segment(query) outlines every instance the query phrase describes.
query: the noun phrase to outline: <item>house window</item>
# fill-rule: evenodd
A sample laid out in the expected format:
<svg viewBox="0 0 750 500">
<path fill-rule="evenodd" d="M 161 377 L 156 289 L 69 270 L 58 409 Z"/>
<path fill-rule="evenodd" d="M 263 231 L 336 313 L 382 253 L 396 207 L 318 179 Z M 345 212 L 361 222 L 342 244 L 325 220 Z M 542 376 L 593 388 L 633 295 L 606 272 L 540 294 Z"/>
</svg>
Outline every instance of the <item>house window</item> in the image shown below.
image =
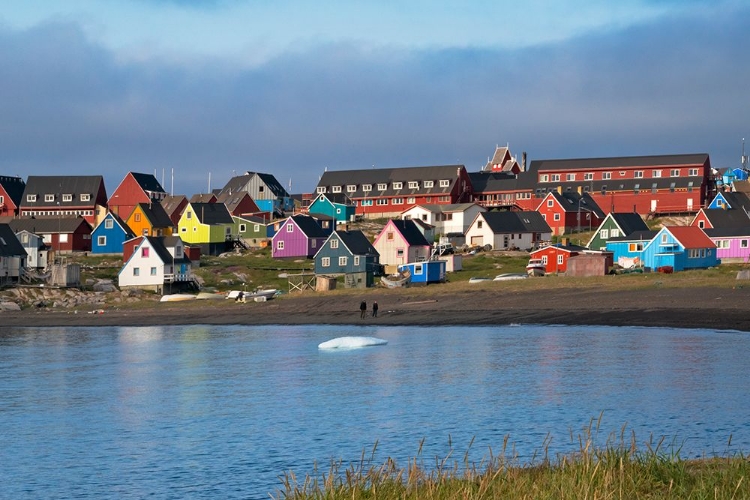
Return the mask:
<svg viewBox="0 0 750 500">
<path fill-rule="evenodd" d="M 740 241 L 740 247 L 743 248 L 748 248 L 748 240 L 746 239 L 744 239 Z"/>
<path fill-rule="evenodd" d="M 610 235 L 612 238 L 616 238 L 619 237 L 619 229 L 612 229 Z"/>
<path fill-rule="evenodd" d="M 668 243 L 668 236 L 665 232 L 661 237 L 661 243 L 664 244 Z"/>
<path fill-rule="evenodd" d="M 643 171 L 635 171 L 634 174 L 634 178 L 643 178 Z"/>
<path fill-rule="evenodd" d="M 148 258 L 150 254 L 150 248 L 148 247 L 145 247 L 141 248 L 141 257 L 146 258 Z"/>
<path fill-rule="evenodd" d="M 359 266 L 360 264 L 360 255 L 359 257 L 358 255 L 353 257 L 353 265 L 355 266 Z"/>
<path fill-rule="evenodd" d="M 404 256 L 404 249 L 397 249 L 397 257 L 401 258 L 402 257 Z"/>
<path fill-rule="evenodd" d="M 671 170 L 670 171 L 670 176 L 673 177 L 679 177 L 680 175 L 680 169 L 673 169 Z"/>
<path fill-rule="evenodd" d="M 643 243 L 630 243 L 628 247 L 629 248 L 629 252 L 639 252 L 643 251 Z"/>
<path fill-rule="evenodd" d="M 137 276 L 136 277 L 140 275 L 140 269 L 138 267 L 134 267 L 133 270 L 133 276 Z"/>
<path fill-rule="evenodd" d="M 113 219 L 106 219 L 104 225 L 105 229 L 112 229 L 114 224 L 112 223 L 114 222 Z"/>
<path fill-rule="evenodd" d="M 547 201 L 547 207 L 551 207 L 550 208 L 554 206 L 554 201 L 551 199 Z"/>
<path fill-rule="evenodd" d="M 150 270 L 150 275 L 152 276 L 156 276 L 157 274 L 157 268 L 155 267 L 151 267 Z"/>
<path fill-rule="evenodd" d="M 687 192 L 692 192 L 693 190 L 693 185 L 694 185 L 692 181 L 691 180 L 688 184 Z"/>
<path fill-rule="evenodd" d="M 422 275 L 423 273 L 423 266 L 422 264 L 418 264 L 414 266 L 415 271 L 415 275 Z"/>
<path fill-rule="evenodd" d="M 439 196 L 438 199 L 439 202 L 448 202 L 450 201 L 450 197 L 448 196 Z"/>
<path fill-rule="evenodd" d="M 370 192 L 372 189 L 372 185 L 370 184 L 363 184 L 362 186 L 362 190 L 365 192 Z"/>
<path fill-rule="evenodd" d="M 139 213 L 135 213 L 134 216 L 134 221 L 136 222 L 140 222 L 141 220 L 141 214 Z"/>
<path fill-rule="evenodd" d="M 546 266 L 548 262 L 548 256 L 544 255 L 541 260 L 542 260 L 542 264 Z"/>
<path fill-rule="evenodd" d="M 551 177 L 551 181 L 554 182 L 559 182 L 560 180 L 560 174 L 552 174 Z"/>
<path fill-rule="evenodd" d="M 639 194 L 640 190 L 640 184 L 635 184 L 634 187 L 634 194 Z"/>
<path fill-rule="evenodd" d="M 558 265 L 562 265 L 563 263 L 563 257 L 565 257 L 561 254 L 560 253 L 557 257 L 557 263 Z"/>
<path fill-rule="evenodd" d="M 419 183 L 415 181 L 409 181 L 408 184 L 409 189 L 418 189 L 419 187 Z"/>
<path fill-rule="evenodd" d="M 589 181 L 593 180 L 594 176 L 593 173 L 584 173 L 584 181 Z"/>
<path fill-rule="evenodd" d="M 394 232 L 390 231 L 386 233 L 386 240 L 389 241 L 393 241 L 394 239 Z"/>
<path fill-rule="evenodd" d="M 322 257 L 321 260 L 321 266 L 324 267 L 329 267 L 330 265 L 330 257 Z"/>
<path fill-rule="evenodd" d="M 699 174 L 699 170 L 695 168 L 691 169 L 689 169 L 688 175 L 691 176 L 698 176 Z"/>
<path fill-rule="evenodd" d="M 180 230 L 181 233 L 185 233 L 187 232 L 187 228 L 185 227 L 181 227 Z"/>
<path fill-rule="evenodd" d="M 549 177 L 548 174 L 542 174 L 540 177 L 540 182 L 547 182 L 549 181 Z"/>
<path fill-rule="evenodd" d="M 324 186 L 319 186 L 321 187 L 317 187 L 316 191 L 318 194 L 322 194 L 326 193 L 326 187 Z"/>
<path fill-rule="evenodd" d="M 62 197 L 62 201 L 65 202 L 72 202 L 73 196 L 72 194 L 63 194 Z"/>
<path fill-rule="evenodd" d="M 361 202 L 361 206 L 365 207 L 366 206 L 372 206 L 373 204 L 373 200 L 371 199 L 367 200 L 362 200 Z"/>
<path fill-rule="evenodd" d="M 602 178 L 603 180 L 607 180 L 611 179 L 611 172 L 603 172 L 602 174 Z"/>
<path fill-rule="evenodd" d="M 311 242 L 311 248 L 313 248 L 313 249 L 317 247 L 317 241 L 316 239 L 312 239 Z"/>
<path fill-rule="evenodd" d="M 240 224 L 239 225 L 239 233 L 245 233 L 246 231 L 246 224 L 242 223 Z"/>
<path fill-rule="evenodd" d="M 332 188 L 332 192 L 335 193 L 341 193 L 341 186 L 333 186 Z"/>
<path fill-rule="evenodd" d="M 576 179 L 576 174 L 572 173 L 568 173 L 566 176 L 566 180 L 569 181 L 575 181 Z"/>
<path fill-rule="evenodd" d="M 288 233 L 290 233 L 294 231 L 294 225 L 292 223 L 288 223 L 286 226 L 286 229 Z"/>
<path fill-rule="evenodd" d="M 98 236 L 97 241 L 97 245 L 100 246 L 106 246 L 106 236 Z"/>
<path fill-rule="evenodd" d="M 279 240 L 278 242 L 277 240 L 277 250 L 283 250 L 284 248 L 284 242 L 283 240 Z"/>
<path fill-rule="evenodd" d="M 4 203 L 4 196 L 0 195 L 0 205 L 3 205 Z"/>
<path fill-rule="evenodd" d="M 443 188 L 445 187 L 449 187 L 450 183 L 450 181 L 448 180 L 440 180 L 439 183 L 439 187 Z"/>
<path fill-rule="evenodd" d="M 407 204 L 414 204 L 416 201 L 415 197 L 407 197 Z"/>
<path fill-rule="evenodd" d="M 347 262 L 348 260 L 347 256 L 340 256 L 338 262 L 339 266 L 343 267 L 347 265 Z"/>
<path fill-rule="evenodd" d="M 602 229 L 600 235 L 602 239 L 608 239 L 609 237 L 609 230 L 605 229 Z"/>
<path fill-rule="evenodd" d="M 383 198 L 379 198 L 378 200 L 377 198 L 377 205 L 381 206 L 383 205 L 387 205 L 388 203 L 388 199 Z"/>
<path fill-rule="evenodd" d="M 555 213 L 553 218 L 555 222 L 560 220 L 560 215 L 559 213 Z"/>
<path fill-rule="evenodd" d="M 479 220 L 478 222 L 477 220 L 477 228 L 480 229 L 483 227 L 483 221 Z"/>
<path fill-rule="evenodd" d="M 257 233 L 258 232 L 260 231 L 260 225 L 258 224 L 254 224 L 254 228 L 253 231 Z"/>
<path fill-rule="evenodd" d="M 392 204 L 394 205 L 398 205 L 403 204 L 403 198 L 399 198 L 401 197 L 397 198 L 393 198 L 392 200 Z"/>
<path fill-rule="evenodd" d="M 347 185 L 347 192 L 356 192 L 356 185 Z"/>
<path fill-rule="evenodd" d="M 55 195 L 53 194 L 45 194 L 44 201 L 47 202 L 53 202 L 55 199 Z"/>
<path fill-rule="evenodd" d="M 383 183 L 378 183 L 377 188 L 379 191 L 383 191 L 387 189 L 387 184 Z"/>
<path fill-rule="evenodd" d="M 37 200 L 37 196 L 34 194 L 30 194 L 28 195 L 27 196 L 27 202 L 36 202 Z"/>
<path fill-rule="evenodd" d="M 81 201 L 85 201 L 86 202 L 90 201 L 91 197 L 91 195 L 89 194 L 81 194 L 80 197 Z"/>
<path fill-rule="evenodd" d="M 403 185 L 403 183 L 401 182 L 393 182 L 393 189 L 396 190 L 402 189 Z"/>
<path fill-rule="evenodd" d="M 705 221 L 703 220 L 699 220 L 698 223 L 698 227 L 702 229 L 705 227 Z"/>
<path fill-rule="evenodd" d="M 730 248 L 730 241 L 728 240 L 718 240 L 716 243 L 717 248 L 726 249 Z"/>
<path fill-rule="evenodd" d="M 652 186 L 652 194 L 656 194 L 658 190 L 657 185 L 657 183 L 653 183 Z"/>
<path fill-rule="evenodd" d="M 333 249 L 337 249 L 339 246 L 339 240 L 335 239 L 331 239 L 330 242 L 330 248 Z"/>
<path fill-rule="evenodd" d="M 144 228 L 142 231 L 142 235 L 145 236 L 149 236 L 149 230 L 148 228 Z"/>
<path fill-rule="evenodd" d="M 671 183 L 670 184 L 670 192 L 674 193 L 675 191 L 676 184 L 677 183 L 673 182 Z"/>
<path fill-rule="evenodd" d="M 652 177 L 654 178 L 658 178 L 662 177 L 662 171 L 660 170 L 653 170 L 652 173 Z"/>
<path fill-rule="evenodd" d="M 429 181 L 425 181 L 423 182 L 424 188 L 433 188 L 434 186 L 434 181 L 430 180 Z"/>
<path fill-rule="evenodd" d="M 192 213 L 191 211 L 187 211 L 186 214 L 186 218 L 189 219 L 187 220 L 192 219 Z"/>
</svg>

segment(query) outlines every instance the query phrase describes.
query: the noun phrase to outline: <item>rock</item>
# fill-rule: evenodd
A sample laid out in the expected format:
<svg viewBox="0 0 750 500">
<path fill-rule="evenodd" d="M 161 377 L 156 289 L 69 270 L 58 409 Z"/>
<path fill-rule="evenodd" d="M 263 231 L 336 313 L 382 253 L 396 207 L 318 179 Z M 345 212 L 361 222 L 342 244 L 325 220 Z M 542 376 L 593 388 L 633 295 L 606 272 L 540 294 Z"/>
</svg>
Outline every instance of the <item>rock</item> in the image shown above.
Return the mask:
<svg viewBox="0 0 750 500">
<path fill-rule="evenodd" d="M 738 280 L 750 280 L 750 270 L 740 270 L 742 271 L 738 271 L 736 278 Z"/>
<path fill-rule="evenodd" d="M 104 281 L 100 281 L 94 284 L 92 289 L 96 292 L 112 292 L 116 291 L 116 287 L 111 282 Z"/>
<path fill-rule="evenodd" d="M 13 302 L 0 302 L 0 311 L 20 311 L 21 309 L 19 305 Z"/>
</svg>

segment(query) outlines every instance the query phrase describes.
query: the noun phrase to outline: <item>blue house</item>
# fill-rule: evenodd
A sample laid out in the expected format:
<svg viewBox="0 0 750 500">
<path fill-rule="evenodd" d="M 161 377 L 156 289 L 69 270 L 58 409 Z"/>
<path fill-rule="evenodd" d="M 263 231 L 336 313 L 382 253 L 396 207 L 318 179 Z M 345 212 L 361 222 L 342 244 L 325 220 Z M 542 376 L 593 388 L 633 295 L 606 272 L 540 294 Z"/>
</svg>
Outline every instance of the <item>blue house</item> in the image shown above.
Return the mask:
<svg viewBox="0 0 750 500">
<path fill-rule="evenodd" d="M 750 211 L 750 197 L 748 197 L 747 193 L 741 192 L 718 192 L 707 208 L 710 209 L 723 209 L 728 210 L 743 209 L 746 211 Z"/>
<path fill-rule="evenodd" d="M 355 212 L 355 204 L 344 193 L 320 193 L 310 205 L 308 210 L 310 214 L 321 214 L 329 216 L 335 219 L 336 223 L 346 223 L 354 220 Z"/>
<path fill-rule="evenodd" d="M 91 236 L 92 242 L 91 254 L 123 254 L 123 243 L 135 237 L 135 235 L 123 220 L 112 212 L 110 212 L 105 217 L 94 229 Z"/>
<path fill-rule="evenodd" d="M 675 271 L 713 267 L 720 264 L 717 254 L 716 246 L 706 234 L 700 228 L 693 226 L 673 226 L 661 228 L 651 240 L 632 240 L 632 235 L 623 239 L 609 240 L 606 249 L 613 252 L 615 261 L 622 265 L 623 260 L 637 258 L 641 265 L 652 270 L 668 267 Z"/>
<path fill-rule="evenodd" d="M 380 274 L 379 254 L 362 231 L 334 231 L 328 238 L 315 255 L 315 273 L 323 275 L 345 275 L 345 286 L 349 288 L 362 288 L 372 286 L 376 275 Z"/>
<path fill-rule="evenodd" d="M 408 269 L 411 275 L 410 284 L 424 284 L 445 282 L 446 276 L 446 261 L 436 260 L 430 260 L 432 261 L 417 262 L 404 264 L 399 266 L 399 270 Z"/>
</svg>

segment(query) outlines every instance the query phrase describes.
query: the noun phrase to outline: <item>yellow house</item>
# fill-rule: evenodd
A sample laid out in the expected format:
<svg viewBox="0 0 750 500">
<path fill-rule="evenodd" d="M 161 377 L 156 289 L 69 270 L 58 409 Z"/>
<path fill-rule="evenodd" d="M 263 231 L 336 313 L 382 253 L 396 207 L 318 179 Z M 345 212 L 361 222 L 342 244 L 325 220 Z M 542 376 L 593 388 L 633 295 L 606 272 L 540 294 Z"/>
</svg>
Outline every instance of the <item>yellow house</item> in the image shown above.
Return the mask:
<svg viewBox="0 0 750 500">
<path fill-rule="evenodd" d="M 176 233 L 171 219 L 163 207 L 158 203 L 138 203 L 126 221 L 129 228 L 138 236 L 171 236 Z"/>
<path fill-rule="evenodd" d="M 183 212 L 178 224 L 179 234 L 183 241 L 192 246 L 201 246 L 201 254 L 216 255 L 231 250 L 237 237 L 234 221 L 227 208 L 223 203 L 189 203 Z"/>
</svg>

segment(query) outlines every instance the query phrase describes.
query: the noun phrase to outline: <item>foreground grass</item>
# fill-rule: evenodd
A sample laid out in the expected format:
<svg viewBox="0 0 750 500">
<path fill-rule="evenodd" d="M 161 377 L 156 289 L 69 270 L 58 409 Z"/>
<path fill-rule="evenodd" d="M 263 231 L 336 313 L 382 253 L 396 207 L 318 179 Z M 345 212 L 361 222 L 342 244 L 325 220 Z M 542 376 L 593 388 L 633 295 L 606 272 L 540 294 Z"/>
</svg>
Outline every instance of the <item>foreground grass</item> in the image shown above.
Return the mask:
<svg viewBox="0 0 750 500">
<path fill-rule="evenodd" d="M 404 468 L 389 458 L 383 465 L 370 465 L 364 456 L 359 463 L 346 468 L 340 463 L 333 463 L 328 472 L 318 476 L 308 476 L 300 483 L 292 472 L 285 475 L 279 499 L 325 499 L 329 500 L 388 499 L 443 500 L 454 499 L 750 499 L 750 462 L 743 456 L 682 460 L 678 452 L 662 450 L 663 441 L 654 446 L 647 445 L 644 451 L 637 451 L 634 436 L 627 441 L 621 437 L 617 443 L 610 442 L 600 448 L 594 447 L 590 438 L 581 441 L 579 452 L 552 460 L 544 453 L 538 464 L 521 465 L 506 456 L 507 436 L 501 453 L 478 465 L 470 464 L 465 454 L 463 462 L 452 462 L 449 456 L 428 467 L 413 458 Z"/>
</svg>

